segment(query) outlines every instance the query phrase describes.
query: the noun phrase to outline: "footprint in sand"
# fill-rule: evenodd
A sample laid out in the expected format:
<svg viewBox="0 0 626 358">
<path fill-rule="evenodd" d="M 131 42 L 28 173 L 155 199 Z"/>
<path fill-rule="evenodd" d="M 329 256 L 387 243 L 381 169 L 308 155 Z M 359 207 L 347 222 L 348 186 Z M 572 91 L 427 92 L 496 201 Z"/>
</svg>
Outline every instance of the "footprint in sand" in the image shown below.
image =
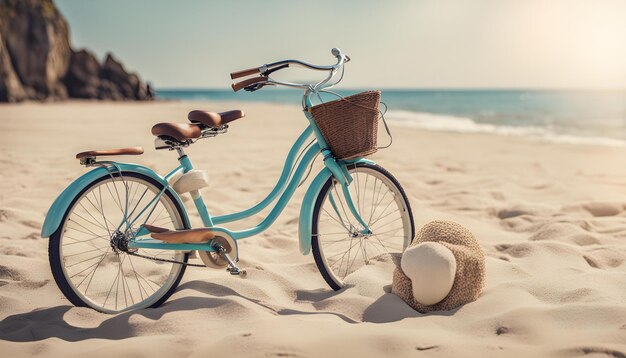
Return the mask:
<svg viewBox="0 0 626 358">
<path fill-rule="evenodd" d="M 0 279 L 9 279 L 15 281 L 20 281 L 23 279 L 22 274 L 17 271 L 6 266 L 0 265 Z"/>
<path fill-rule="evenodd" d="M 40 233 L 36 232 L 38 233 L 31 233 L 27 235 L 22 238 L 24 240 L 40 240 L 41 238 Z"/>
<path fill-rule="evenodd" d="M 19 223 L 25 226 L 35 229 L 40 229 L 41 227 L 41 222 L 36 220 L 33 220 L 28 219 L 24 220 L 21 220 Z"/>
<path fill-rule="evenodd" d="M 501 244 L 494 246 L 497 251 L 505 253 L 513 257 L 518 258 L 524 257 L 529 255 L 532 251 L 532 247 L 529 244 L 523 243 L 519 244 Z"/>
<path fill-rule="evenodd" d="M 624 203 L 608 202 L 589 202 L 591 203 L 586 203 L 572 206 L 564 208 L 564 211 L 577 211 L 581 209 L 588 212 L 590 214 L 595 217 L 599 217 L 616 216 L 620 214 L 624 211 Z"/>
<path fill-rule="evenodd" d="M 518 209 L 503 209 L 496 212 L 496 216 L 500 219 L 507 219 L 517 217 L 523 215 L 532 214 L 529 212 L 524 210 Z"/>
<path fill-rule="evenodd" d="M 584 255 L 583 258 L 592 268 L 600 268 L 599 264 L 596 261 L 596 260 L 586 255 Z"/>
<path fill-rule="evenodd" d="M 554 240 L 573 243 L 579 246 L 585 246 L 599 244 L 600 240 L 593 234 L 589 232 L 582 227 L 573 223 L 561 222 L 550 223 L 543 226 L 539 230 L 529 237 L 529 241 L 537 241 Z"/>
<path fill-rule="evenodd" d="M 581 355 L 587 355 L 596 356 L 603 355 L 608 357 L 619 358 L 626 358 L 626 354 L 622 352 L 608 348 L 598 347 L 583 347 L 581 348 L 576 348 L 571 351 L 572 354 Z"/>
<path fill-rule="evenodd" d="M 4 209 L 0 209 L 0 222 L 3 222 L 8 221 L 11 216 L 11 212 L 8 210 Z"/>
<path fill-rule="evenodd" d="M 515 205 L 507 207 L 495 207 L 490 209 L 491 215 L 499 219 L 503 220 L 515 218 L 523 216 L 539 216 L 546 215 L 552 212 L 552 210 L 550 207 L 537 205 Z"/>
<path fill-rule="evenodd" d="M 583 256 L 583 257 L 591 267 L 605 269 L 618 268 L 624 264 L 625 260 L 623 255 L 620 251 L 613 248 L 602 247 L 592 250 L 593 254 L 587 254 Z"/>
</svg>

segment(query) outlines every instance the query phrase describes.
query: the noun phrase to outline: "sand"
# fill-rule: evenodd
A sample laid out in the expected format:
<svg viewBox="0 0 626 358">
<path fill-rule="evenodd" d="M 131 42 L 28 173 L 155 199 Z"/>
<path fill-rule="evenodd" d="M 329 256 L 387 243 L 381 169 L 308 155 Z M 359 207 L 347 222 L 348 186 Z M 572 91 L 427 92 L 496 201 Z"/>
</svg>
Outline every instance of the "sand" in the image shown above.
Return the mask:
<svg viewBox="0 0 626 358">
<path fill-rule="evenodd" d="M 188 151 L 197 168 L 208 169 L 213 185 L 202 191 L 213 214 L 237 211 L 253 204 L 270 191 L 281 169 L 284 155 L 306 122 L 297 107 L 247 103 L 121 103 L 73 102 L 44 104 L 0 105 L 0 356 L 9 357 L 38 355 L 48 357 L 176 356 L 195 357 L 222 356 L 344 357 L 353 356 L 482 356 L 624 357 L 626 350 L 626 149 L 546 143 L 514 137 L 420 131 L 394 126 L 394 145 L 372 157 L 398 177 L 412 202 L 417 228 L 434 219 L 454 220 L 472 230 L 487 256 L 487 282 L 480 299 L 453 311 L 420 315 L 389 291 L 393 266 L 378 264 L 366 275 L 360 275 L 355 286 L 336 292 L 329 289 L 318 272 L 312 257 L 298 253 L 297 222 L 303 187 L 274 226 L 262 234 L 241 242 L 241 266 L 249 270 L 247 279 L 234 278 L 221 271 L 190 267 L 176 293 L 161 307 L 111 316 L 71 305 L 58 290 L 51 275 L 47 255 L 47 240 L 39 237 L 41 224 L 52 201 L 72 180 L 86 171 L 73 157 L 78 151 L 140 145 L 146 147 L 146 154 L 130 159 L 164 172 L 176 165 L 174 152 L 154 151 L 150 125 L 163 121 L 185 121 L 187 111 L 196 108 L 219 110 L 242 108 L 248 116 L 231 125 L 229 134 L 195 143 Z"/>
</svg>

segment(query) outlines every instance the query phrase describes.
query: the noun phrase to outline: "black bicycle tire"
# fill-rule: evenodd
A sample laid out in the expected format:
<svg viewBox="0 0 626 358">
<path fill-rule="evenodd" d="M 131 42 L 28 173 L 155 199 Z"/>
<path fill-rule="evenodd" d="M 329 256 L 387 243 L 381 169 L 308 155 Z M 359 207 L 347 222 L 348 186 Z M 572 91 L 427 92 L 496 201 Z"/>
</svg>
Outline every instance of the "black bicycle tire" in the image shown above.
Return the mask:
<svg viewBox="0 0 626 358">
<path fill-rule="evenodd" d="M 54 279 L 57 285 L 65 297 L 76 307 L 88 307 L 93 308 L 79 297 L 71 287 L 63 273 L 60 254 L 60 246 L 61 232 L 63 225 L 61 224 L 53 234 L 49 238 L 48 252 L 50 268 Z M 169 290 L 158 300 L 147 308 L 154 308 L 158 307 L 166 301 L 174 293 L 183 277 L 187 267 L 183 265 L 179 274 Z M 110 178 L 109 174 L 95 180 L 85 187 L 72 201 L 65 212 L 61 223 L 64 223 L 77 201 L 82 195 L 95 185 L 105 180 Z M 147 175 L 133 172 L 122 172 L 122 177 L 132 177 L 147 181 L 159 190 L 163 190 L 163 185 Z M 170 198 L 183 221 L 186 230 L 190 228 L 184 219 L 184 211 L 172 194 L 166 191 L 166 195 Z M 189 258 L 189 253 L 186 253 L 183 258 L 183 262 L 187 263 Z M 117 172 L 113 176 L 120 176 Z"/>
</svg>

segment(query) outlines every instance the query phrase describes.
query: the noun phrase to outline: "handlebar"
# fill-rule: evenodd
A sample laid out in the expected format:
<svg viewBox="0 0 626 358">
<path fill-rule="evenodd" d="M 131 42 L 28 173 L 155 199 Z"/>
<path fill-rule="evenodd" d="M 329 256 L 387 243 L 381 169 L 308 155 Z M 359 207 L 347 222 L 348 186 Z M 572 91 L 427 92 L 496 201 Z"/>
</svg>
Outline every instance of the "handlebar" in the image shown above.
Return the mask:
<svg viewBox="0 0 626 358">
<path fill-rule="evenodd" d="M 247 76 L 261 72 L 260 68 L 249 68 L 251 69 L 247 69 L 234 72 L 231 73 L 230 76 L 233 80 L 238 78 Z"/>
<path fill-rule="evenodd" d="M 332 55 L 337 58 L 337 62 L 335 65 L 323 66 L 314 65 L 306 62 L 292 59 L 278 61 L 255 68 L 253 68 L 237 71 L 230 73 L 231 79 L 235 79 L 248 76 L 259 73 L 262 76 L 251 78 L 231 85 L 235 92 L 248 86 L 264 81 L 269 84 L 281 84 L 294 87 L 304 87 L 307 85 L 302 85 L 275 81 L 269 78 L 269 74 L 278 70 L 288 67 L 292 64 L 311 69 L 321 71 L 331 71 L 329 78 L 317 84 L 319 85 L 327 83 L 329 79 L 333 77 L 336 71 L 346 62 L 350 61 L 350 58 L 342 53 L 340 49 L 334 47 L 331 51 Z"/>
<path fill-rule="evenodd" d="M 241 90 L 241 89 L 260 82 L 266 82 L 268 81 L 268 77 L 264 76 L 258 76 L 260 77 L 255 77 L 244 80 L 243 81 L 232 84 L 231 86 L 234 92 Z"/>
</svg>

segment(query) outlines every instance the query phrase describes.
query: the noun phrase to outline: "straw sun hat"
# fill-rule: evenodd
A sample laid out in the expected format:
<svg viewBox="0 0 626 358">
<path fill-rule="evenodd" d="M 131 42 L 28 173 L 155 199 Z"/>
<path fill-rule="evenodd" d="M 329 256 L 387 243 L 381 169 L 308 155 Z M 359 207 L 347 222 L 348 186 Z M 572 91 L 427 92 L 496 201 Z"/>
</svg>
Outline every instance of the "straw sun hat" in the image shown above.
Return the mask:
<svg viewBox="0 0 626 358">
<path fill-rule="evenodd" d="M 478 243 L 470 231 L 455 222 L 445 221 L 434 221 L 425 225 L 418 233 L 410 247 L 403 253 L 402 258 L 396 261 L 396 268 L 393 274 L 392 292 L 397 295 L 413 308 L 422 313 L 445 310 L 450 310 L 477 299 L 482 291 L 485 279 L 485 259 Z"/>
</svg>

